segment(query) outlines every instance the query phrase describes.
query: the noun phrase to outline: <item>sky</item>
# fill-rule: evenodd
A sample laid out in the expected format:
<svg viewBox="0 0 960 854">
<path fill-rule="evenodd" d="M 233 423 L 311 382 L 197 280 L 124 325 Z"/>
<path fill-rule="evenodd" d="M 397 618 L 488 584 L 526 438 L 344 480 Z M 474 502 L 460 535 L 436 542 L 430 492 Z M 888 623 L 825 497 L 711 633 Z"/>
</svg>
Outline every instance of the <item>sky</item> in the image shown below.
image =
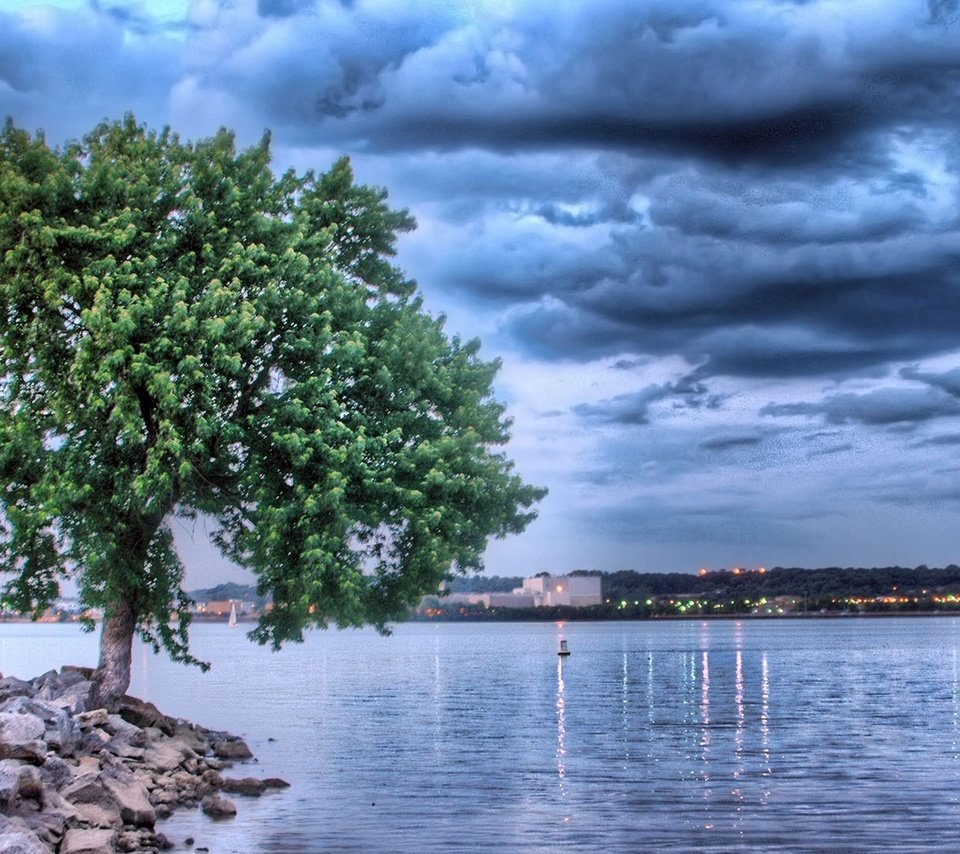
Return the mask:
<svg viewBox="0 0 960 854">
<path fill-rule="evenodd" d="M 946 565 L 960 557 L 960 0 L 553 0 L 446 2 L 375 0 L 62 0 L 52 3 L 0 0 L 0 114 L 58 144 L 129 111 L 153 127 L 169 124 L 186 138 L 207 137 L 224 125 L 246 146 L 271 129 L 276 168 L 323 169 L 349 154 L 359 181 L 388 188 L 392 205 L 409 208 L 419 228 L 400 240 L 397 262 L 419 284 L 431 314 L 446 314 L 448 332 L 483 340 L 482 356 L 504 360 L 495 388 L 514 421 L 509 451 L 524 479 L 551 490 L 529 530 L 488 548 L 487 572 L 506 576 L 582 569 L 692 572 L 701 567 Z M 236 576 L 204 547 L 203 521 L 177 529 L 190 579 L 199 584 Z"/>
</svg>

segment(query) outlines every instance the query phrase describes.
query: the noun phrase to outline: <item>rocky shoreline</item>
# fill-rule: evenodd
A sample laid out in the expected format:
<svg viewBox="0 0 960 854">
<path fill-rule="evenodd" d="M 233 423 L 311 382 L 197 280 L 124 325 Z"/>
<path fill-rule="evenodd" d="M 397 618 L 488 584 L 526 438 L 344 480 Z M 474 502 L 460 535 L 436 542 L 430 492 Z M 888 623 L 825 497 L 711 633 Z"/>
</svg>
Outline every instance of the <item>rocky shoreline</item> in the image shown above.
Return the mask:
<svg viewBox="0 0 960 854">
<path fill-rule="evenodd" d="M 259 795 L 270 788 L 286 788 L 284 780 L 225 776 L 223 772 L 235 762 L 253 759 L 248 747 L 240 738 L 163 715 L 154 705 L 132 697 L 124 697 L 116 714 L 89 708 L 92 669 L 68 666 L 28 681 L 0 675 L 0 854 L 113 854 L 120 851 L 152 854 L 175 847 L 173 842 L 155 829 L 156 822 L 181 807 L 198 807 L 215 819 L 234 815 L 237 807 L 225 794 Z M 204 846 L 189 838 L 181 843 L 202 852 Z"/>
</svg>

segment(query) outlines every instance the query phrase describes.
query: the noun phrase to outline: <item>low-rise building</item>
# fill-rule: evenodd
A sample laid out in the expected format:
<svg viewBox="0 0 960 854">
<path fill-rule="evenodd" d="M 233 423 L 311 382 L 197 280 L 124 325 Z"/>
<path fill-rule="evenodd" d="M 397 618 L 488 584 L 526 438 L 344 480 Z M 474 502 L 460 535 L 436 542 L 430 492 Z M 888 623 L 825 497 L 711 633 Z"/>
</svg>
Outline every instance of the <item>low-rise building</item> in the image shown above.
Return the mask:
<svg viewBox="0 0 960 854">
<path fill-rule="evenodd" d="M 555 576 L 545 575 L 524 579 L 523 587 L 513 590 L 517 597 L 532 597 L 534 606 L 566 606 L 579 607 L 602 604 L 602 578 L 596 575 Z"/>
</svg>

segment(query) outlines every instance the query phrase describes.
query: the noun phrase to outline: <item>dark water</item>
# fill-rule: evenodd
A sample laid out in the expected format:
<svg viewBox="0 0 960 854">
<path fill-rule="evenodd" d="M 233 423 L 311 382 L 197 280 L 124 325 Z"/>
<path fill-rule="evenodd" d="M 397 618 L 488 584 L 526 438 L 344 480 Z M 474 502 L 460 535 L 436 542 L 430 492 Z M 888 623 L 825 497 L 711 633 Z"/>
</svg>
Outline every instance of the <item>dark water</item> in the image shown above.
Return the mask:
<svg viewBox="0 0 960 854">
<path fill-rule="evenodd" d="M 401 625 L 389 639 L 365 631 L 316 633 L 305 644 L 276 654 L 250 645 L 240 632 L 219 624 L 195 627 L 194 650 L 215 663 L 206 675 L 136 652 L 133 692 L 154 700 L 165 712 L 245 735 L 260 760 L 249 773 L 288 778 L 294 788 L 256 800 L 238 796 L 239 817 L 214 824 L 196 811 L 181 812 L 161 828 L 174 842 L 192 836 L 214 854 L 443 851 L 960 851 L 960 619 L 846 619 L 837 620 L 635 623 Z M 0 625 L 0 672 L 27 677 L 64 662 L 93 663 L 95 642 L 72 627 Z M 561 662 L 555 654 L 561 632 L 574 654 Z"/>
</svg>

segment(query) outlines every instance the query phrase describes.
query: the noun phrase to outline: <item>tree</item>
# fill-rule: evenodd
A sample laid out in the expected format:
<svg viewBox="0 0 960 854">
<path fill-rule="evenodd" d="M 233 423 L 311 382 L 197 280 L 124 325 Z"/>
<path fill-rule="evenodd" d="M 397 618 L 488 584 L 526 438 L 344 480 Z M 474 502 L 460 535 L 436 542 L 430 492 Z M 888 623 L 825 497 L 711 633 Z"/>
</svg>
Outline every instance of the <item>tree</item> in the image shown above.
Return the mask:
<svg viewBox="0 0 960 854">
<path fill-rule="evenodd" d="M 500 364 L 478 358 L 478 342 L 446 337 L 442 321 L 425 313 L 414 286 L 390 261 L 397 234 L 415 226 L 408 213 L 387 208 L 385 191 L 357 185 L 344 158 L 324 174 L 271 174 L 268 139 L 239 152 L 229 131 L 192 144 L 169 131 L 151 132 L 128 115 L 122 122 L 100 125 L 81 141 L 56 149 L 7 122 L 0 140 L 0 566 L 11 575 L 3 595 L 16 608 L 36 611 L 45 607 L 64 578 L 74 578 L 84 605 L 104 609 L 94 701 L 112 708 L 128 687 L 132 642 L 135 634 L 176 660 L 198 664 L 188 649 L 189 600 L 181 589 L 184 568 L 174 548 L 171 519 L 201 514 L 216 521 L 214 541 L 226 556 L 256 573 L 259 594 L 274 598 L 251 637 L 278 648 L 310 626 L 385 626 L 443 580 L 481 566 L 486 540 L 524 530 L 545 491 L 523 483 L 502 451 L 510 426 L 490 387 Z"/>
</svg>

